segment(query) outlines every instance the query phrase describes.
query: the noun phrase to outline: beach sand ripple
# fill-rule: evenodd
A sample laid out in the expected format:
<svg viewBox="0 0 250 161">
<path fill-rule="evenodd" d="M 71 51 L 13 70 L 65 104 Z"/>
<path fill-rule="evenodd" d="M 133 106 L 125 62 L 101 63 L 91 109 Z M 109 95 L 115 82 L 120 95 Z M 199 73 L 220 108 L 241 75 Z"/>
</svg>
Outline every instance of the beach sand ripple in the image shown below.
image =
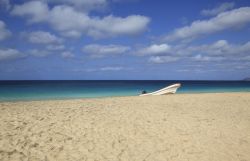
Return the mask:
<svg viewBox="0 0 250 161">
<path fill-rule="evenodd" d="M 140 97 L 127 97 L 92 99 L 38 101 L 18 102 L 0 102 L 0 160 L 3 161 L 169 161 L 250 161 L 250 93 L 223 93 L 219 94 L 180 94 L 164 96 Z"/>
</svg>

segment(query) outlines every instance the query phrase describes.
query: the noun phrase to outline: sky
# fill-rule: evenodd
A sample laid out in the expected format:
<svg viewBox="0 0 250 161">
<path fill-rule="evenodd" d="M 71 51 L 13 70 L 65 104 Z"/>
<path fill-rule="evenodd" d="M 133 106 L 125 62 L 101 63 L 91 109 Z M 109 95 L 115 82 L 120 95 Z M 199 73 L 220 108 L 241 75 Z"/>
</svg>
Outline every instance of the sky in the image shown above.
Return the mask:
<svg viewBox="0 0 250 161">
<path fill-rule="evenodd" d="M 0 0 L 0 80 L 241 80 L 250 76 L 250 0 L 227 1 L 219 0 L 99 0 Z"/>
</svg>

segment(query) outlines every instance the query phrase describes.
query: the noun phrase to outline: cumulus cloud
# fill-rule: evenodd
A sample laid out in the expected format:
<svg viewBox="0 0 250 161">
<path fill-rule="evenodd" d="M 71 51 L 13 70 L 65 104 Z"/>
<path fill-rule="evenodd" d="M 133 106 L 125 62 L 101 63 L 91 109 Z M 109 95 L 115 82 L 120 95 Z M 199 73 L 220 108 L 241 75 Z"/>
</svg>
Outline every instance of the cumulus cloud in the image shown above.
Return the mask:
<svg viewBox="0 0 250 161">
<path fill-rule="evenodd" d="M 239 44 L 232 44 L 225 40 L 219 40 L 217 41 L 209 44 L 193 45 L 174 45 L 166 52 L 159 52 L 152 53 L 154 52 L 149 52 L 148 54 L 140 55 L 136 54 L 139 56 L 152 56 L 150 57 L 149 58 L 149 62 L 154 63 L 165 63 L 174 62 L 183 59 L 187 60 L 189 62 L 195 61 L 196 62 L 212 62 L 231 61 L 229 62 L 238 61 L 242 61 L 240 62 L 249 61 L 250 59 L 250 43 L 249 41 L 245 43 Z M 149 49 L 152 45 L 146 48 L 138 49 L 138 51 L 145 51 L 145 49 Z"/>
<path fill-rule="evenodd" d="M 82 51 L 86 53 L 90 54 L 91 57 L 98 58 L 109 56 L 113 56 L 122 54 L 129 51 L 130 49 L 131 48 L 127 46 L 117 45 L 112 45 L 114 44 L 108 45 L 103 45 L 93 44 L 89 44 L 91 45 L 86 45 L 86 46 L 82 48 Z"/>
<path fill-rule="evenodd" d="M 11 12 L 12 15 L 23 16 L 29 17 L 28 18 L 28 22 L 31 23 L 35 23 L 40 22 L 47 21 L 49 17 L 49 8 L 47 4 L 39 1 L 30 1 L 32 2 L 27 2 L 22 5 L 15 5 L 12 11 Z"/>
<path fill-rule="evenodd" d="M 219 40 L 210 44 L 203 44 L 194 46 L 190 45 L 186 45 L 174 46 L 173 47 L 171 52 L 176 54 L 177 55 L 182 55 L 189 56 L 193 54 L 209 54 L 218 55 L 227 53 L 225 52 L 226 50 L 228 54 L 229 48 L 229 43 L 225 40 Z"/>
<path fill-rule="evenodd" d="M 110 3 L 114 3 L 129 2 L 135 2 L 139 0 L 41 0 L 39 1 L 44 1 L 50 4 L 55 5 L 68 5 L 72 6 L 77 9 L 86 12 L 88 12 L 92 10 L 100 10 L 102 11 L 108 7 Z"/>
<path fill-rule="evenodd" d="M 51 25 L 55 30 L 60 31 L 64 36 L 75 37 L 79 37 L 83 34 L 96 38 L 100 38 L 113 37 L 123 35 L 133 35 L 138 34 L 146 30 L 147 26 L 150 21 L 150 18 L 144 16 L 138 15 L 132 15 L 125 17 L 117 17 L 112 15 L 106 16 L 102 18 L 98 17 L 92 17 L 87 14 L 89 13 L 81 12 L 70 6 L 62 5 L 54 6 L 51 10 L 46 3 L 39 1 L 31 1 L 33 2 L 28 2 L 21 5 L 15 5 L 12 11 L 12 15 L 20 16 L 28 18 L 28 22 L 32 23 L 45 22 Z"/>
<path fill-rule="evenodd" d="M 136 51 L 135 52 L 136 55 L 144 56 L 147 55 L 156 55 L 169 53 L 171 50 L 171 49 L 170 45 L 166 44 L 153 44 L 148 47 L 142 48 L 141 48 Z"/>
<path fill-rule="evenodd" d="M 105 8 L 108 4 L 108 0 L 45 0 L 46 1 L 49 3 L 56 4 L 64 4 L 73 6 L 78 9 L 80 9 L 86 11 L 101 9 Z M 44 0 L 40 0 L 43 1 L 44 1 Z"/>
<path fill-rule="evenodd" d="M 199 20 L 195 21 L 189 26 L 185 26 L 181 28 L 178 28 L 164 38 L 165 41 L 172 41 L 177 40 L 192 39 L 198 37 L 202 35 L 210 34 L 224 30 L 234 28 L 243 25 L 248 24 L 250 21 L 250 7 L 242 7 L 237 9 L 236 9 L 229 11 L 228 11 L 221 13 L 215 17 L 208 20 Z"/>
<path fill-rule="evenodd" d="M 149 62 L 158 64 L 162 63 L 166 63 L 175 62 L 179 60 L 181 58 L 174 56 L 153 56 L 149 58 Z"/>
<path fill-rule="evenodd" d="M 29 42 L 39 44 L 50 44 L 61 43 L 63 40 L 55 35 L 48 32 L 42 31 L 33 31 L 35 32 L 25 33 L 24 33 L 26 36 Z"/>
<path fill-rule="evenodd" d="M 215 8 L 211 9 L 205 9 L 201 11 L 201 14 L 205 16 L 214 16 L 219 14 L 220 13 L 224 12 L 233 8 L 234 8 L 235 4 L 234 2 L 226 2 L 221 4 Z"/>
<path fill-rule="evenodd" d="M 21 53 L 21 52 L 15 49 L 0 49 L 0 61 L 14 60 L 17 59 L 23 58 L 27 55 Z"/>
<path fill-rule="evenodd" d="M 7 28 L 6 30 L 6 26 L 4 22 L 0 20 L 0 41 L 4 40 L 10 36 L 11 34 L 11 33 Z"/>
<path fill-rule="evenodd" d="M 248 42 L 241 44 L 231 44 L 225 40 L 219 40 L 215 42 L 211 44 L 210 44 L 195 46 L 188 47 L 183 49 L 183 51 L 185 51 L 192 55 L 191 58 L 192 60 L 197 61 L 209 62 L 213 61 L 231 61 L 229 62 L 237 61 L 241 61 L 241 62 L 250 60 L 248 58 L 248 57 L 250 53 L 250 42 Z"/>
<path fill-rule="evenodd" d="M 138 15 L 134 15 L 123 18 L 110 15 L 110 16 L 105 17 L 102 19 L 93 19 L 92 22 L 92 29 L 89 29 L 88 34 L 89 35 L 96 38 L 102 38 L 107 37 L 105 36 L 112 37 L 118 35 L 135 35 L 140 33 L 146 30 L 147 24 L 149 23 L 150 19 L 147 17 Z"/>
<path fill-rule="evenodd" d="M 208 44 L 196 46 L 190 46 L 186 48 L 183 48 L 182 51 L 184 51 L 189 54 L 200 54 L 214 56 L 238 56 L 249 55 L 250 53 L 250 42 L 247 42 L 243 44 L 231 44 L 225 40 L 219 40 L 211 44 Z"/>
<path fill-rule="evenodd" d="M 72 53 L 68 51 L 65 51 L 61 53 L 62 58 L 68 59 L 73 58 L 76 56 Z"/>
</svg>

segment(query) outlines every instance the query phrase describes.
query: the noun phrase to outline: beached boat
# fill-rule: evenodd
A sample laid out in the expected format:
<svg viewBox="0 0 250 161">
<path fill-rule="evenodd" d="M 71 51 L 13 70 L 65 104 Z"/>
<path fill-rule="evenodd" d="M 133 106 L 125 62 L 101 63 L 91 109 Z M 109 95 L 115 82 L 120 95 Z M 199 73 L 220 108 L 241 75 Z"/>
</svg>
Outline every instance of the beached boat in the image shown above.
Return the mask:
<svg viewBox="0 0 250 161">
<path fill-rule="evenodd" d="M 181 85 L 180 83 L 176 83 L 178 84 L 174 84 L 161 89 L 150 93 L 143 93 L 138 96 L 142 96 L 157 95 L 161 95 L 172 94 L 176 93 L 177 89 L 182 86 Z"/>
</svg>

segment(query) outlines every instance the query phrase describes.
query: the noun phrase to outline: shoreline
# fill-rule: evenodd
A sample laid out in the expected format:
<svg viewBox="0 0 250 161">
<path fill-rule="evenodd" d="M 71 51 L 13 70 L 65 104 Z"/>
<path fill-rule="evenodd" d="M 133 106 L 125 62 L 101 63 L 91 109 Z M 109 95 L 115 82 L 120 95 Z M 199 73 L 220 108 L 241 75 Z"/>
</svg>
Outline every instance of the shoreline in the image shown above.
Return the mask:
<svg viewBox="0 0 250 161">
<path fill-rule="evenodd" d="M 119 96 L 111 96 L 95 97 L 90 97 L 68 98 L 58 98 L 44 99 L 31 99 L 9 100 L 0 100 L 0 103 L 13 102 L 24 102 L 41 101 L 55 101 L 72 100 L 86 100 L 91 99 L 89 100 L 98 99 L 104 99 L 117 98 L 136 97 L 140 95 L 138 94 L 139 95 L 135 95 Z M 200 92 L 190 93 L 186 92 L 184 93 L 178 93 L 165 95 L 163 96 L 178 95 L 191 95 L 208 94 L 227 94 L 242 93 L 250 93 L 250 91 L 239 91 L 231 92 L 233 91 L 227 92 L 227 91 L 225 92 Z M 155 97 L 160 97 L 158 96 L 152 96 Z M 153 97 L 151 96 L 150 96 L 149 97 Z M 149 96 L 145 96 L 147 97 Z"/>
</svg>

